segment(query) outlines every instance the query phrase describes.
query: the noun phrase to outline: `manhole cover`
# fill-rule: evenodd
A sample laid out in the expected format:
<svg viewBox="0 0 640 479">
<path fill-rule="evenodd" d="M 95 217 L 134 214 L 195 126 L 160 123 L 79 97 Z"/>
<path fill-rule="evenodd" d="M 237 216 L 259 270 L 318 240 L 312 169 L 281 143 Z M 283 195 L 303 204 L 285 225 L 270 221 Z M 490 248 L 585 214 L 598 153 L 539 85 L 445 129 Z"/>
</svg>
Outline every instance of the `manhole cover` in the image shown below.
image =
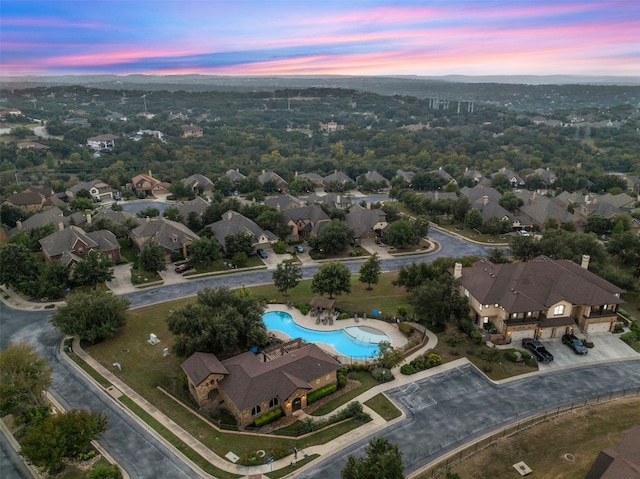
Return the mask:
<svg viewBox="0 0 640 479">
<path fill-rule="evenodd" d="M 565 454 L 564 457 L 567 461 L 571 462 L 575 461 L 575 459 L 574 455 L 570 454 Z"/>
</svg>

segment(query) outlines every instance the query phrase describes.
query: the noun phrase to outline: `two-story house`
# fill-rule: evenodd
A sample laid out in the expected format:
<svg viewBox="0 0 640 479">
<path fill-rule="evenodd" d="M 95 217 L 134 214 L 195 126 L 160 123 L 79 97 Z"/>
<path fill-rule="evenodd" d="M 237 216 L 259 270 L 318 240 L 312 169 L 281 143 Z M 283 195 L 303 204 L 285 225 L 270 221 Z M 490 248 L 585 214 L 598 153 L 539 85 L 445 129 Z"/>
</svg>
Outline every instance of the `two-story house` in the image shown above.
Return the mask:
<svg viewBox="0 0 640 479">
<path fill-rule="evenodd" d="M 473 322 L 481 330 L 488 329 L 491 325 L 510 342 L 527 338 L 544 338 L 559 337 L 574 327 L 578 327 L 585 333 L 610 332 L 618 318 L 616 311 L 619 304 L 624 302 L 620 296 L 624 291 L 588 270 L 589 257 L 585 255 L 581 266 L 569 260 L 554 260 L 542 255 L 528 262 L 496 264 L 486 261 L 480 261 L 465 269 L 458 262 L 454 270 L 454 276 L 460 284 L 460 292 L 468 298 Z"/>
</svg>

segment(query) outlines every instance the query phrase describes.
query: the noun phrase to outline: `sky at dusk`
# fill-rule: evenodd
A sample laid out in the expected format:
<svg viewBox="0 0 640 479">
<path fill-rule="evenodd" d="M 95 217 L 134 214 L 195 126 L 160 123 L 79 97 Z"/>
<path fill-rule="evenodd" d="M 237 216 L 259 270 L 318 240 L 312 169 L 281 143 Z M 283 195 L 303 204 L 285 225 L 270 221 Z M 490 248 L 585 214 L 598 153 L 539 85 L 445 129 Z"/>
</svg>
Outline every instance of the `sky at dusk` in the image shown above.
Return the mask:
<svg viewBox="0 0 640 479">
<path fill-rule="evenodd" d="M 296 75 L 548 75 L 555 74 L 640 76 L 640 0 L 537 0 L 472 1 L 286 0 L 76 0 L 64 1 L 0 0 L 0 75 L 121 74 Z"/>
</svg>

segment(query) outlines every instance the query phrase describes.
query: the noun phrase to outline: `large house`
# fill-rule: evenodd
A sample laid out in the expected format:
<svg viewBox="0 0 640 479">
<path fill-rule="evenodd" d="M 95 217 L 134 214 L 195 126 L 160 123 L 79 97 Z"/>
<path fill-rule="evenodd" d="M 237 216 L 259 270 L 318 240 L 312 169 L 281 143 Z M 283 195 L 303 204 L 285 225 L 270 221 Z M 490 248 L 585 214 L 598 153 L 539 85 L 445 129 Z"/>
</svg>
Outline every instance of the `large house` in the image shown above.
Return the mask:
<svg viewBox="0 0 640 479">
<path fill-rule="evenodd" d="M 190 176 L 181 180 L 184 186 L 189 188 L 197 195 L 204 194 L 211 195 L 213 188 L 214 184 L 212 180 L 203 175 L 199 174 L 194 174 Z"/>
<path fill-rule="evenodd" d="M 80 182 L 66 190 L 66 194 L 69 199 L 76 198 L 78 193 L 82 190 L 87 190 L 93 199 L 98 202 L 109 201 L 113 201 L 113 190 L 109 185 L 98 179 L 87 182 Z"/>
<path fill-rule="evenodd" d="M 585 333 L 607 332 L 612 330 L 618 318 L 616 310 L 623 301 L 620 296 L 623 290 L 596 275 L 588 270 L 589 257 L 584 255 L 581 267 L 570 260 L 554 260 L 544 256 L 540 256 L 530 261 L 506 264 L 493 264 L 487 261 L 480 261 L 465 269 L 458 263 L 454 270 L 454 276 L 460 284 L 461 293 L 468 298 L 473 322 L 481 331 L 493 327 L 508 341 L 520 340 L 524 338 L 547 338 L 558 337 L 577 326 Z"/>
<path fill-rule="evenodd" d="M 179 257 L 187 258 L 187 247 L 195 241 L 201 238 L 186 226 L 182 224 L 163 218 L 152 220 L 147 218 L 141 225 L 131 230 L 129 234 L 130 239 L 137 251 L 141 251 L 148 242 L 154 242 L 161 245 L 164 249 L 167 261 L 171 261 Z"/>
<path fill-rule="evenodd" d="M 152 177 L 150 170 L 148 174 L 140 174 L 132 178 L 132 187 L 136 193 L 148 196 L 153 196 L 157 194 L 165 194 L 169 192 L 170 184 L 163 182 Z"/>
<path fill-rule="evenodd" d="M 314 344 L 308 344 L 295 340 L 257 354 L 247 352 L 219 362 L 214 354 L 196 352 L 181 364 L 187 377 L 190 392 L 200 407 L 212 401 L 215 405 L 223 403 L 236 417 L 240 425 L 244 427 L 253 423 L 257 417 L 270 411 L 281 408 L 286 417 L 307 406 L 307 395 L 313 391 L 337 382 L 337 371 L 342 365 Z"/>
<path fill-rule="evenodd" d="M 113 233 L 107 230 L 100 230 L 88 233 L 76 226 L 71 225 L 69 228 L 63 229 L 39 240 L 45 260 L 50 264 L 54 261 L 58 261 L 65 265 L 71 265 L 80 262 L 86 255 L 89 251 L 96 250 L 100 252 L 113 264 L 117 263 L 120 259 L 120 247 L 116 237 Z"/>
<path fill-rule="evenodd" d="M 283 212 L 287 225 L 290 229 L 290 233 L 289 240 L 297 241 L 303 239 L 308 239 L 317 237 L 320 230 L 324 225 L 330 223 L 331 219 L 318 204 L 313 204 L 297 208 L 288 209 Z"/>
<path fill-rule="evenodd" d="M 115 135 L 111 134 L 104 134 L 98 136 L 87 138 L 87 146 L 92 149 L 96 150 L 100 150 L 107 149 L 114 147 L 116 141 L 119 137 Z"/>
<path fill-rule="evenodd" d="M 640 425 L 636 425 L 629 429 L 623 439 L 617 445 L 612 448 L 602 450 L 598 455 L 594 463 L 584 479 L 640 479 Z"/>
<path fill-rule="evenodd" d="M 242 233 L 250 234 L 254 245 L 271 243 L 277 241 L 278 237 L 273 233 L 267 230 L 264 230 L 253 221 L 239 213 L 229 210 L 223 214 L 221 220 L 208 226 L 212 231 L 214 235 L 221 245 L 225 248 L 227 236 Z"/>
<path fill-rule="evenodd" d="M 182 136 L 183 138 L 198 137 L 202 137 L 203 135 L 203 130 L 201 127 L 191 124 L 189 125 L 182 125 L 181 128 L 183 132 Z"/>
</svg>

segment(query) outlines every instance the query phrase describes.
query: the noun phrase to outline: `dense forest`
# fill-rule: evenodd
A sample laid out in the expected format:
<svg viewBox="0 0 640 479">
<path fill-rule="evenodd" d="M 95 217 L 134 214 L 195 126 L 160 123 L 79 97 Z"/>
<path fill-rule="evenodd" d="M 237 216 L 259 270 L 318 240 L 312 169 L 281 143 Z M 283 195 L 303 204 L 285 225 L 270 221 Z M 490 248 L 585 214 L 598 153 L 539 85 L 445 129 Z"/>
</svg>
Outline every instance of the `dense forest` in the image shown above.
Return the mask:
<svg viewBox="0 0 640 479">
<path fill-rule="evenodd" d="M 11 134 L 0 137 L 0 194 L 15 190 L 15 183 L 50 182 L 56 190 L 63 190 L 71 182 L 99 177 L 117 189 L 128 182 L 134 174 L 151 170 L 156 178 L 171 182 L 198 172 L 215 180 L 231 167 L 247 175 L 273 170 L 290 182 L 297 172 L 314 172 L 325 175 L 339 169 L 351 177 L 374 170 L 391 180 L 398 168 L 426 173 L 441 167 L 458 180 L 466 168 L 478 170 L 487 176 L 506 166 L 524 176 L 538 168 L 554 169 L 566 190 L 578 189 L 587 182 L 596 183 L 603 173 L 612 171 L 634 174 L 640 171 L 639 123 L 637 106 L 629 103 L 606 107 L 554 110 L 541 116 L 539 112 L 525 113 L 492 103 L 403 96 L 384 96 L 365 91 L 331 88 L 284 89 L 269 91 L 138 91 L 67 86 L 7 90 L 2 92 L 2 108 L 19 109 L 22 115 L 4 115 L 2 127 L 11 129 Z M 104 133 L 120 136 L 113 149 L 96 154 L 85 146 L 88 138 Z M 201 138 L 182 138 L 181 125 L 196 124 L 205 131 Z M 39 138 L 27 127 L 34 119 L 56 138 Z M 137 142 L 128 136 L 145 129 L 162 131 L 164 140 L 145 135 Z M 18 145 L 33 140 L 48 147 L 45 153 Z M 331 120 L 343 128 L 329 133 L 320 128 Z M 602 89 L 602 94 L 619 87 L 574 86 L 578 88 Z M 549 86 L 541 97 L 552 96 L 560 86 Z M 501 85 L 505 92 L 516 87 Z M 69 119 L 87 120 L 83 125 Z M 108 119 L 116 112 L 123 117 Z"/>
</svg>

